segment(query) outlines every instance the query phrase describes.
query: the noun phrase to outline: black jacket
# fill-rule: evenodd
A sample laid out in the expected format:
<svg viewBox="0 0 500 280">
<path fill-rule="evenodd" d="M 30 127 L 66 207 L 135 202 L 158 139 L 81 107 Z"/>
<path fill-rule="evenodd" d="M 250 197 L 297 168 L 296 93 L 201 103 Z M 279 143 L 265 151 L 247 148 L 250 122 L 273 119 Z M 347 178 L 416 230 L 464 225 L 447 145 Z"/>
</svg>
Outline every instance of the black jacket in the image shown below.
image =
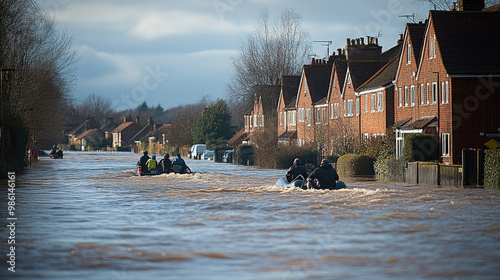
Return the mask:
<svg viewBox="0 0 500 280">
<path fill-rule="evenodd" d="M 144 155 L 140 157 L 139 163 L 141 167 L 142 172 L 143 171 L 147 169 L 146 162 L 147 164 L 147 161 L 151 158 L 147 155 Z"/>
<path fill-rule="evenodd" d="M 339 179 L 339 177 L 336 171 L 332 166 L 332 165 L 327 163 L 322 165 L 314 170 L 309 176 L 310 179 L 318 179 L 318 188 L 321 189 L 336 189 L 336 183 Z"/>
<path fill-rule="evenodd" d="M 164 158 L 160 160 L 159 164 L 163 171 L 163 172 L 168 173 L 170 173 L 172 170 L 172 163 L 170 159 L 168 158 L 166 159 Z"/>
<path fill-rule="evenodd" d="M 297 178 L 297 176 L 302 175 L 304 180 L 306 179 L 308 175 L 305 167 L 301 165 L 292 165 L 288 170 L 286 174 L 286 178 L 289 183 Z"/>
</svg>

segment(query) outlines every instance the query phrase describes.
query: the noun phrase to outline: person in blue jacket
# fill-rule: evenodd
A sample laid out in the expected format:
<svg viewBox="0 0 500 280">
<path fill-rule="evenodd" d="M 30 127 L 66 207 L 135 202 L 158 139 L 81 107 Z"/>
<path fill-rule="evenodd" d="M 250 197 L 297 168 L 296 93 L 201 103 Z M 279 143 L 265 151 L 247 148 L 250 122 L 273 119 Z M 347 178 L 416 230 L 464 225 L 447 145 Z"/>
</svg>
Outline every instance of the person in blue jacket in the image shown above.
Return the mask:
<svg viewBox="0 0 500 280">
<path fill-rule="evenodd" d="M 191 173 L 191 172 L 190 168 L 186 165 L 185 161 L 182 159 L 180 154 L 177 154 L 177 157 L 173 159 L 172 166 L 177 165 L 181 166 L 181 170 L 180 172 L 181 174 L 185 174 L 186 172 Z"/>
</svg>

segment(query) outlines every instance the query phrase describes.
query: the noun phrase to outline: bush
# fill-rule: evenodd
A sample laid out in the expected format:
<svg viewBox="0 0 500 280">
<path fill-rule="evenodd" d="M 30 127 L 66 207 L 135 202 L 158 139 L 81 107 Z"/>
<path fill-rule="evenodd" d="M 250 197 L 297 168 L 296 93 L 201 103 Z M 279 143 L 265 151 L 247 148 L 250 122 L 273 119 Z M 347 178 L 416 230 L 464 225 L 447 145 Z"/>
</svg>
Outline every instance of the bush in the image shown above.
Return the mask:
<svg viewBox="0 0 500 280">
<path fill-rule="evenodd" d="M 366 155 L 351 154 L 347 154 L 338 158 L 337 165 L 337 170 L 339 174 L 351 176 L 360 175 L 374 175 L 373 159 Z"/>
<path fill-rule="evenodd" d="M 485 150 L 484 176 L 484 187 L 487 188 L 500 189 L 500 148 L 495 150 Z"/>
<path fill-rule="evenodd" d="M 237 164 L 244 165 L 253 165 L 254 157 L 254 151 L 253 146 L 244 144 L 239 146 L 234 149 L 233 158 L 233 162 Z"/>
<path fill-rule="evenodd" d="M 437 153 L 437 146 L 435 138 L 433 135 L 419 134 L 407 134 L 404 139 L 403 158 L 409 161 L 434 161 L 438 160 Z"/>
<path fill-rule="evenodd" d="M 404 182 L 405 172 L 407 161 L 402 157 L 396 160 L 395 151 L 387 150 L 382 150 L 379 154 L 374 164 L 374 169 L 377 176 L 380 180 L 387 181 L 400 182 Z"/>
</svg>

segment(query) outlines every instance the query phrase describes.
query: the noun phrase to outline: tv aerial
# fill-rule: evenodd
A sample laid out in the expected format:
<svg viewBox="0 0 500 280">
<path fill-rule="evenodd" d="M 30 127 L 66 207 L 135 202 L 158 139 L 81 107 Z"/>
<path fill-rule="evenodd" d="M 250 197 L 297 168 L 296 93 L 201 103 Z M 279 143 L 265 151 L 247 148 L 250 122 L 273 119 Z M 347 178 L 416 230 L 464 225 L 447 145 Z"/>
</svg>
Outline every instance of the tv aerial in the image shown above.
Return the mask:
<svg viewBox="0 0 500 280">
<path fill-rule="evenodd" d="M 408 19 L 406 20 L 411 20 L 412 23 L 415 23 L 415 15 L 414 13 L 410 15 L 401 15 L 398 17 L 405 17 Z"/>
<path fill-rule="evenodd" d="M 327 48 L 327 53 L 326 57 L 328 57 L 330 55 L 329 48 L 332 43 L 334 42 L 330 41 L 322 40 L 317 40 L 312 42 L 317 43 L 323 43 L 320 45 L 328 47 Z"/>
</svg>

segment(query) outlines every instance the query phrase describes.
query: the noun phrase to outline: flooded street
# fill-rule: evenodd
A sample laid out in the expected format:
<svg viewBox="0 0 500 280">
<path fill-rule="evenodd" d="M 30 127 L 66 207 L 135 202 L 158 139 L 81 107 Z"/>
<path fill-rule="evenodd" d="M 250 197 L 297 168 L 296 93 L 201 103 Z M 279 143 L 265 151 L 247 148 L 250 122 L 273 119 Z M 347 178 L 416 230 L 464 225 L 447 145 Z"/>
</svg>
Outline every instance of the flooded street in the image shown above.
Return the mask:
<svg viewBox="0 0 500 280">
<path fill-rule="evenodd" d="M 357 182 L 346 179 L 347 189 L 332 191 L 306 190 L 277 187 L 275 183 L 285 171 L 190 160 L 186 161 L 196 175 L 165 174 L 157 176 L 136 177 L 132 171 L 140 155 L 129 153 L 89 153 L 67 152 L 63 160 L 42 159 L 16 180 L 16 273 L 7 270 L 8 228 L 3 226 L 1 232 L 1 279 L 318 279 L 498 279 L 500 272 L 500 192 L 494 190 L 417 186 L 405 186 L 376 182 Z M 4 190 L 0 199 L 0 211 L 3 223 L 7 224 L 7 194 Z M 7 189 L 7 181 L 1 181 L 3 189 Z"/>
</svg>

